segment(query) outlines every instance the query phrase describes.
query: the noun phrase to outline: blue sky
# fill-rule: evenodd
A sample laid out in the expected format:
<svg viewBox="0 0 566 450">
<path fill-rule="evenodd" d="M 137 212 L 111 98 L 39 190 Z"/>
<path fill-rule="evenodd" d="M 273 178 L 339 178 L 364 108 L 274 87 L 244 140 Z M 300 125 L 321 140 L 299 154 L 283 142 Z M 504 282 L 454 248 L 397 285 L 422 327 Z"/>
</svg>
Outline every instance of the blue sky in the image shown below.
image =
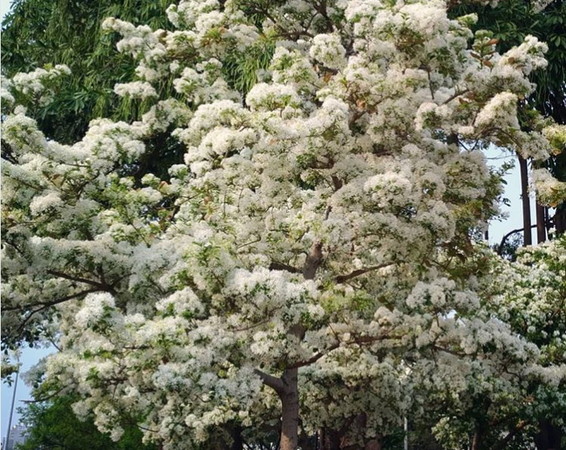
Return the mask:
<svg viewBox="0 0 566 450">
<path fill-rule="evenodd" d="M 513 229 L 521 227 L 522 218 L 520 192 L 520 178 L 518 165 L 507 175 L 506 196 L 512 202 L 510 207 L 502 206 L 503 211 L 507 213 L 509 217 L 503 222 L 495 222 L 491 223 L 489 228 L 490 240 L 493 243 L 498 243 L 504 234 Z M 2 384 L 1 393 L 1 435 L 3 439 L 6 435 L 9 414 L 13 391 L 13 387 Z M 25 349 L 22 354 L 22 372 L 24 372 L 37 363 L 41 358 L 54 351 L 51 347 L 50 349 Z M 490 165 L 498 166 L 504 162 L 515 159 L 510 152 L 501 150 L 494 149 L 489 151 L 487 155 Z M 24 405 L 23 401 L 31 398 L 30 390 L 20 378 L 16 395 L 16 407 Z M 0 17 L 3 18 L 9 9 L 9 2 L 5 0 L 0 2 Z M 18 416 L 15 410 L 12 424 L 18 423 Z M 534 221 L 534 213 L 531 214 Z"/>
</svg>

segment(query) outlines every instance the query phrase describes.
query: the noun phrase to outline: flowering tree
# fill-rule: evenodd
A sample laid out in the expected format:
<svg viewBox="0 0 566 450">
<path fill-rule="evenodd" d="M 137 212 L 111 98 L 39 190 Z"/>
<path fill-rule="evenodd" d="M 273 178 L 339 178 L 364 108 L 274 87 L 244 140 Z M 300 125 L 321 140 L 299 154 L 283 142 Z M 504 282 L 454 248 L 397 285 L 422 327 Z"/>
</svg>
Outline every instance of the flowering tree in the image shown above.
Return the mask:
<svg viewBox="0 0 566 450">
<path fill-rule="evenodd" d="M 514 330 L 527 338 L 538 346 L 541 352 L 540 365 L 532 368 L 522 387 L 522 395 L 515 397 L 521 400 L 516 403 L 520 419 L 515 423 L 525 428 L 530 425 L 540 426 L 541 430 L 536 436 L 535 441 L 539 449 L 560 448 L 562 437 L 566 428 L 566 391 L 564 386 L 566 373 L 566 266 L 566 237 L 563 235 L 557 239 L 540 246 L 527 248 L 521 251 L 516 265 L 500 262 L 496 267 L 497 277 L 501 282 L 498 295 L 494 296 L 490 306 L 498 316 L 510 323 Z"/>
<path fill-rule="evenodd" d="M 487 29 L 493 32 L 493 37 L 498 40 L 497 47 L 499 51 L 507 50 L 514 45 L 519 45 L 526 35 L 532 34 L 548 44 L 547 60 L 548 64 L 544 71 L 534 71 L 529 78 L 536 84 L 536 88 L 526 101 L 521 102 L 519 115 L 522 119 L 521 125 L 526 128 L 530 127 L 530 109 L 535 108 L 542 114 L 552 118 L 557 124 L 566 124 L 566 47 L 563 33 L 566 17 L 566 4 L 561 1 L 544 0 L 540 1 L 506 0 L 495 5 L 469 4 L 457 5 L 452 13 L 459 15 L 474 12 L 478 13 L 479 19 L 473 29 Z M 566 204 L 555 204 L 553 217 L 542 207 L 549 204 L 543 199 L 537 199 L 536 217 L 537 227 L 537 237 L 539 243 L 546 239 L 546 228 L 553 227 L 558 235 L 566 230 Z M 566 153 L 559 153 L 551 157 L 545 164 L 556 178 L 566 182 Z M 523 195 L 524 226 L 523 241 L 525 245 L 532 241 L 529 196 Z M 528 161 L 520 157 L 522 191 L 526 193 L 528 189 Z M 540 166 L 540 162 L 535 162 L 534 167 Z"/>
<path fill-rule="evenodd" d="M 516 334 L 523 336 L 539 348 L 537 364 L 517 372 L 515 367 L 495 367 L 491 370 L 470 370 L 452 378 L 449 386 L 422 386 L 430 392 L 426 397 L 427 415 L 415 416 L 416 438 L 431 429 L 437 440 L 446 448 L 505 448 L 524 449 L 533 448 L 534 442 L 539 450 L 560 448 L 560 442 L 566 428 L 563 417 L 566 417 L 564 384 L 566 375 L 565 342 L 566 317 L 565 313 L 566 289 L 565 276 L 566 264 L 565 237 L 561 237 L 538 247 L 530 247 L 520 250 L 516 262 L 506 261 L 487 251 L 479 260 L 476 272 L 483 287 L 478 287 L 486 313 L 508 323 Z"/>
<path fill-rule="evenodd" d="M 527 74 L 544 64 L 544 46 L 533 37 L 500 56 L 489 36 L 469 32 L 474 16 L 448 20 L 444 1 L 288 2 L 189 0 L 170 7 L 167 14 L 177 31 L 154 30 L 111 18 L 103 26 L 124 36 L 117 47 L 137 60 L 136 81 L 115 85 L 115 94 L 154 104 L 136 123 L 93 120 L 84 138 L 71 146 L 46 139 L 15 99 L 22 94 L 49 103 L 53 83 L 67 68 L 58 66 L 12 77 L 5 85 L 3 136 L 11 158 L 4 163 L 4 342 L 8 345 L 52 335 L 61 351 L 48 360 L 46 389 L 74 390 L 82 399 L 73 406 L 78 416 L 95 413 L 97 427 L 120 439 L 120 417 L 138 417 L 146 439 L 163 442 L 164 448 L 192 448 L 205 443 L 222 446 L 266 432 L 270 419 L 280 423 L 281 449 L 296 449 L 302 436 L 318 432 L 323 448 L 375 448 L 418 401 L 416 386 L 442 387 L 459 380 L 464 390 L 467 377 L 505 367 L 520 375 L 533 367 L 539 355 L 537 347 L 519 337 L 504 321 L 494 319 L 477 297 L 477 273 L 481 263 L 471 238 L 475 228 L 497 213 L 500 180 L 489 172 L 480 149 L 492 142 L 514 146 L 526 157 L 547 158 L 548 140 L 539 132 L 520 131 L 516 114 L 516 101 L 532 92 Z M 265 38 L 275 43 L 270 64 L 244 98 L 226 79 L 223 62 L 247 52 Z M 147 152 L 143 141 L 170 128 L 187 153 L 160 178 L 152 172 L 131 174 Z M 155 88 L 172 77 L 175 91 L 167 98 Z M 502 384 L 512 389 L 515 378 L 504 378 Z"/>
</svg>

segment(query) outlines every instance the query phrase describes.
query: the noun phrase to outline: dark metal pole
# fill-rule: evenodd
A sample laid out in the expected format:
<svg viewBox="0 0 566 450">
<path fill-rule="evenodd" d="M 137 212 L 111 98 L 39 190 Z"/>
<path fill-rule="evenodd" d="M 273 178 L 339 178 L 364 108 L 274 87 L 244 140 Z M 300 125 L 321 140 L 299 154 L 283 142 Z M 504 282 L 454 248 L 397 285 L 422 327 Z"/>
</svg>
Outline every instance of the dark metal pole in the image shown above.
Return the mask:
<svg viewBox="0 0 566 450">
<path fill-rule="evenodd" d="M 537 230 L 537 241 L 539 244 L 546 241 L 546 208 L 537 202 L 536 205 Z"/>
<path fill-rule="evenodd" d="M 519 164 L 520 168 L 521 182 L 521 191 L 523 215 L 524 240 L 523 245 L 525 246 L 532 245 L 531 218 L 530 213 L 530 202 L 528 186 L 528 173 L 527 160 L 520 155 L 518 155 Z"/>
</svg>

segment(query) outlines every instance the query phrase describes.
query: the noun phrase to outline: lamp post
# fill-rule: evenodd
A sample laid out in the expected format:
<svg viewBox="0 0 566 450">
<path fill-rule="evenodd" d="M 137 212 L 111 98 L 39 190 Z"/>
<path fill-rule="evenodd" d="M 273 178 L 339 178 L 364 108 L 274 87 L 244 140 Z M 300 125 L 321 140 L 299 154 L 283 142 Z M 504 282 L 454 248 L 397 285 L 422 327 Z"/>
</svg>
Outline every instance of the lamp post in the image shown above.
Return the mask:
<svg viewBox="0 0 566 450">
<path fill-rule="evenodd" d="M 16 372 L 16 376 L 15 380 L 13 393 L 12 397 L 12 401 L 11 405 L 7 431 L 6 440 L 5 445 L 6 443 L 6 450 L 12 450 L 12 446 L 10 444 L 10 437 L 12 421 L 14 409 L 17 387 L 19 376 L 19 360 L 18 363 L 18 368 Z"/>
</svg>

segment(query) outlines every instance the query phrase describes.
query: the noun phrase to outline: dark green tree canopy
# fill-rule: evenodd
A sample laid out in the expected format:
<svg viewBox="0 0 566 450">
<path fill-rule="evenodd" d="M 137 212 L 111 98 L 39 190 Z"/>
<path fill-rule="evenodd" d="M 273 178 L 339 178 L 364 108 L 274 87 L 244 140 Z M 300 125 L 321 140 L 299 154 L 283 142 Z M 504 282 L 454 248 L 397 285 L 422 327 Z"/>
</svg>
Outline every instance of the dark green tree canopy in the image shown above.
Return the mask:
<svg viewBox="0 0 566 450">
<path fill-rule="evenodd" d="M 124 435 L 119 442 L 113 442 L 109 436 L 98 431 L 91 417 L 83 422 L 77 418 L 72 409 L 72 405 L 76 400 L 71 396 L 62 396 L 46 402 L 31 403 L 21 410 L 23 421 L 28 431 L 28 437 L 25 443 L 18 446 L 19 450 L 39 450 L 43 449 L 66 450 L 130 450 L 134 449 L 145 450 L 154 450 L 156 446 L 147 446 L 142 443 L 142 434 L 134 425 L 126 426 Z"/>
<path fill-rule="evenodd" d="M 117 120 L 131 120 L 137 118 L 144 110 L 144 106 L 115 95 L 112 89 L 115 83 L 132 78 L 136 62 L 115 50 L 116 37 L 111 34 L 102 35 L 101 24 L 105 17 L 116 16 L 136 24 L 147 24 L 154 28 L 165 28 L 169 26 L 166 14 L 167 1 L 127 0 L 121 3 L 111 0 L 85 1 L 57 0 L 53 1 L 35 0 L 16 0 L 2 25 L 2 72 L 4 76 L 10 77 L 19 72 L 26 72 L 52 64 L 66 64 L 73 73 L 59 87 L 58 94 L 53 102 L 43 106 L 30 105 L 33 117 L 39 121 L 41 129 L 48 136 L 64 143 L 71 142 L 84 134 L 90 120 L 97 117 L 110 117 Z"/>
</svg>

